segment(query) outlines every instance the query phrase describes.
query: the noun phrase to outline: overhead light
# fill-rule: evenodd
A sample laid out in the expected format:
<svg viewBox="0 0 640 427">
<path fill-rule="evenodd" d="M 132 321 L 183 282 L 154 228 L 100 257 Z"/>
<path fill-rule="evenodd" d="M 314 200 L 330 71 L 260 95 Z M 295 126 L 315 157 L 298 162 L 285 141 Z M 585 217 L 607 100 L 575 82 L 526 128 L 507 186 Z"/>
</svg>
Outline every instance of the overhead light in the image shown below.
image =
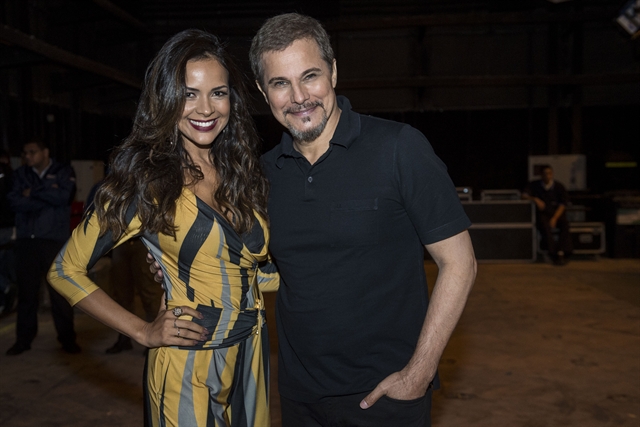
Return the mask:
<svg viewBox="0 0 640 427">
<path fill-rule="evenodd" d="M 624 5 L 620 12 L 618 17 L 616 18 L 616 22 L 626 31 L 634 38 L 640 34 L 640 0 L 628 0 Z"/>
</svg>

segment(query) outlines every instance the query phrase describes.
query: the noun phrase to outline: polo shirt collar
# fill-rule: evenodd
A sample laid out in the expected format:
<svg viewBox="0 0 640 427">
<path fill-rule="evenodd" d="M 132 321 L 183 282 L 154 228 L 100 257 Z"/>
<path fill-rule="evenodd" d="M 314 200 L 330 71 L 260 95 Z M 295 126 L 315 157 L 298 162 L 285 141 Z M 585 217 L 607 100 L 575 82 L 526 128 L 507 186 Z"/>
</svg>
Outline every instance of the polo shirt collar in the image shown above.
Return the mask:
<svg viewBox="0 0 640 427">
<path fill-rule="evenodd" d="M 352 107 L 347 97 L 339 95 L 337 99 L 338 106 L 342 111 L 338 124 L 330 143 L 340 145 L 348 149 L 360 134 L 360 115 L 352 111 Z"/>
<path fill-rule="evenodd" d="M 342 146 L 348 149 L 360 134 L 360 115 L 352 111 L 352 107 L 349 100 L 345 96 L 339 95 L 337 98 L 337 103 L 341 113 L 338 124 L 330 143 Z M 279 147 L 280 152 L 277 155 L 276 165 L 280 168 L 283 166 L 285 157 L 298 157 L 302 155 L 293 148 L 293 140 L 291 136 L 288 132 L 284 132 Z"/>
<path fill-rule="evenodd" d="M 53 161 L 50 157 L 47 167 L 41 172 L 40 172 L 34 167 L 32 167 L 33 172 L 37 175 L 38 175 L 40 179 L 42 179 L 51 167 L 53 163 Z"/>
</svg>

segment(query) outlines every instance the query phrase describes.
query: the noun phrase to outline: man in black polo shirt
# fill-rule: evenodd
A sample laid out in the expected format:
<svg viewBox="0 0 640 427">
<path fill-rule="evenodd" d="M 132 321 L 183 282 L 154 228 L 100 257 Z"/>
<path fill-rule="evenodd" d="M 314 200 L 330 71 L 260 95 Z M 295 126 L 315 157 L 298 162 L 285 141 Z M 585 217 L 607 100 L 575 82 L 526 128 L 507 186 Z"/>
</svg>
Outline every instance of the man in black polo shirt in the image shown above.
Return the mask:
<svg viewBox="0 0 640 427">
<path fill-rule="evenodd" d="M 263 157 L 264 167 L 271 184 L 269 211 L 272 238 L 270 248 L 282 277 L 276 308 L 279 343 L 279 389 L 281 396 L 283 426 L 365 425 L 370 426 L 430 426 L 431 388 L 437 387 L 436 368 L 445 346 L 459 318 L 475 278 L 476 263 L 467 229 L 470 225 L 443 164 L 423 135 L 407 125 L 353 113 L 348 99 L 335 95 L 337 76 L 336 64 L 327 34 L 317 20 L 293 13 L 270 18 L 254 37 L 250 54 L 256 81 L 277 120 L 288 129 L 279 145 Z M 422 249 L 426 247 L 439 267 L 439 275 L 429 304 Z"/>
</svg>

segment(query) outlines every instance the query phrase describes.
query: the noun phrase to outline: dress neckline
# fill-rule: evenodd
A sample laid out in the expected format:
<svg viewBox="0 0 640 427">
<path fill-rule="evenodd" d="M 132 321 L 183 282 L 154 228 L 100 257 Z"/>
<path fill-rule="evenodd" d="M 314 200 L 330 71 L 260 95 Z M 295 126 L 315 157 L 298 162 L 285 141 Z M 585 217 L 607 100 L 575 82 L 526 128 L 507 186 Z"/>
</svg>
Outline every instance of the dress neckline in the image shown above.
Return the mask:
<svg viewBox="0 0 640 427">
<path fill-rule="evenodd" d="M 183 189 L 194 197 L 197 203 L 196 207 L 204 206 L 212 213 L 215 218 L 221 225 L 225 231 L 225 233 L 229 233 L 242 243 L 243 247 L 247 249 L 247 251 L 253 255 L 258 256 L 266 254 L 267 248 L 266 242 L 263 242 L 261 249 L 257 252 L 251 251 L 247 245 L 244 238 L 234 229 L 226 217 L 219 212 L 195 194 L 192 190 L 185 186 Z M 255 222 L 253 227 L 260 226 L 264 238 L 264 228 L 266 225 L 254 209 L 254 216 Z M 250 235 L 251 231 L 244 234 Z"/>
</svg>

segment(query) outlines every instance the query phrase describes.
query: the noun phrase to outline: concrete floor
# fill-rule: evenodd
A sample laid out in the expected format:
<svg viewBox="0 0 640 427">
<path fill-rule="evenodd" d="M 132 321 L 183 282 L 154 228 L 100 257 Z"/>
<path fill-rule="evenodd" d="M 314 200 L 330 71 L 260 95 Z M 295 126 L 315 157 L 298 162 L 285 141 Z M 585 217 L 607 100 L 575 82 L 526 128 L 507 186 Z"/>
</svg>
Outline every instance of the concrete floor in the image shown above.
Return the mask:
<svg viewBox="0 0 640 427">
<path fill-rule="evenodd" d="M 440 369 L 442 389 L 434 394 L 433 425 L 437 427 L 484 426 L 582 426 L 640 426 L 640 260 L 575 260 L 563 268 L 544 264 L 480 264 L 476 284 L 465 312 L 441 360 Z M 50 315 L 45 310 L 40 316 L 40 331 L 30 351 L 18 356 L 8 357 L 3 354 L 14 342 L 15 313 L 0 319 L 0 426 L 56 426 L 75 427 L 142 426 L 142 395 L 141 378 L 144 361 L 141 347 L 116 355 L 106 355 L 103 351 L 114 342 L 116 334 L 82 313 L 77 316 L 77 330 L 83 351 L 77 355 L 67 355 L 58 348 Z M 272 387 L 273 427 L 280 427 L 276 384 Z M 425 264 L 431 284 L 436 273 L 434 264 Z"/>
</svg>

